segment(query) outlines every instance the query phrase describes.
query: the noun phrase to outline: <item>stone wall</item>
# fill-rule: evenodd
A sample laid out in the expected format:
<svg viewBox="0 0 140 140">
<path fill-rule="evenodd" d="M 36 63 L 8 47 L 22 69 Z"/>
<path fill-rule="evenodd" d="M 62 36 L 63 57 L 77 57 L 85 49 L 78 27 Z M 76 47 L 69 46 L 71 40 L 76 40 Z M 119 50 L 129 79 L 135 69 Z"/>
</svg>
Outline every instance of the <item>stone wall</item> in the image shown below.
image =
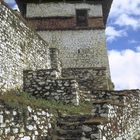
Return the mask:
<svg viewBox="0 0 140 140">
<path fill-rule="evenodd" d="M 134 140 L 140 138 L 140 127 L 139 129 L 140 123 L 140 98 L 140 91 L 138 90 L 131 90 L 127 91 L 93 91 L 93 103 L 92 116 L 97 117 L 101 119 L 105 119 L 107 120 L 106 122 L 102 124 L 101 131 L 102 139 L 107 140 L 111 140 L 113 139 L 118 140 L 122 139 L 127 140 Z"/>
<path fill-rule="evenodd" d="M 56 48 L 49 48 L 50 52 L 51 68 L 59 71 L 60 75 L 59 76 L 61 75 L 62 68 L 62 64 L 59 58 L 59 50 Z"/>
<path fill-rule="evenodd" d="M 103 17 L 102 4 L 101 2 L 85 3 L 64 3 L 60 2 L 54 3 L 48 2 L 50 3 L 42 3 L 38 4 L 34 3 L 28 3 L 27 6 L 26 13 L 25 17 L 26 17 L 29 23 L 33 24 L 35 28 L 38 32 L 40 36 L 50 44 L 55 44 L 56 46 L 55 47 L 59 48 L 60 52 L 59 56 L 60 56 L 61 61 L 64 68 L 72 68 L 77 67 L 81 68 L 90 67 L 107 67 L 107 73 L 109 78 L 110 76 L 109 67 L 106 47 L 105 38 L 105 29 L 103 21 Z M 76 10 L 79 9 L 88 9 L 88 26 L 86 27 L 77 27 L 76 22 Z"/>
<path fill-rule="evenodd" d="M 45 140 L 49 138 L 51 133 L 52 126 L 50 121 L 52 117 L 52 114 L 49 113 L 48 109 L 34 108 L 32 108 L 29 106 L 26 108 L 15 109 L 11 107 L 6 105 L 1 101 L 0 102 L 0 140 Z"/>
<path fill-rule="evenodd" d="M 140 113 L 139 115 L 140 108 L 139 104 L 140 104 L 140 90 L 122 91 L 96 91 L 94 90 L 90 98 L 92 99 L 93 105 L 92 109 L 91 114 L 83 115 L 81 114 L 77 115 L 59 115 L 56 121 L 55 127 L 52 128 L 51 122 L 52 114 L 49 113 L 48 109 L 34 108 L 29 106 L 25 108 L 21 109 L 13 109 L 12 107 L 8 106 L 1 101 L 0 104 L 0 139 L 3 140 L 9 139 L 12 140 L 42 140 L 51 139 L 53 140 L 58 139 L 89 140 L 139 140 L 140 136 L 140 128 L 139 130 L 140 122 Z"/>
<path fill-rule="evenodd" d="M 89 98 L 91 99 L 93 103 L 93 107 L 90 115 L 63 115 L 59 118 L 58 118 L 56 126 L 56 137 L 59 139 L 65 139 L 69 138 L 81 140 L 139 140 L 140 138 L 140 127 L 139 129 L 140 123 L 140 92 L 139 90 L 121 91 L 96 91 L 94 90 L 91 97 Z"/>
<path fill-rule="evenodd" d="M 24 77 L 23 81 L 24 81 L 23 89 L 28 93 L 33 95 L 34 96 L 42 98 L 54 100 L 66 103 L 68 104 L 68 103 L 76 105 L 80 104 L 79 103 L 78 86 L 78 84 L 75 79 L 66 78 L 64 79 L 58 77 L 59 75 L 57 71 L 58 70 L 47 69 L 49 70 L 39 70 L 35 71 L 29 70 L 24 71 Z"/>
<path fill-rule="evenodd" d="M 46 68 L 50 68 L 50 58 L 48 44 L 33 30 L 32 30 L 22 18 L 19 14 L 17 14 L 6 6 L 3 2 L 0 5 L 0 55 L 0 89 L 3 85 L 6 88 L 13 88 L 22 84 L 22 73 L 23 69 L 31 69 Z"/>
<path fill-rule="evenodd" d="M 64 139 L 81 140 L 102 140 L 100 136 L 100 124 L 90 115 L 68 115 L 66 116 L 62 116 L 59 118 L 57 120 L 56 128 L 58 128 L 54 131 L 56 131 L 56 135 L 54 137 L 57 139 Z"/>
<path fill-rule="evenodd" d="M 105 41 L 105 34 L 104 29 L 100 30 L 76 30 L 50 31 L 38 31 L 38 32 L 42 38 L 51 44 L 55 45 L 55 47 L 59 48 L 60 51 L 59 56 L 62 63 L 62 67 L 65 68 L 78 68 L 99 67 L 106 67 L 108 76 L 110 75 L 109 68 L 107 53 Z"/>
<path fill-rule="evenodd" d="M 82 90 L 90 91 L 94 89 L 103 89 L 101 90 L 109 89 L 109 85 L 106 73 L 106 68 L 63 68 L 62 71 L 62 77 L 70 77 L 76 79 L 76 81 L 77 81 L 79 85 L 79 89 Z"/>
</svg>

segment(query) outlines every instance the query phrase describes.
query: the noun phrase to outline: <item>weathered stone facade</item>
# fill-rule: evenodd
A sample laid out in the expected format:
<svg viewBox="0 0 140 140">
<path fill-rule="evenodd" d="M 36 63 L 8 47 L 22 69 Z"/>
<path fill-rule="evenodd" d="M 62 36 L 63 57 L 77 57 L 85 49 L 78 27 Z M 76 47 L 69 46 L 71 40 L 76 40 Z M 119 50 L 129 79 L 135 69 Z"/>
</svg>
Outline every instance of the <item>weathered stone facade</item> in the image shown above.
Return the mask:
<svg viewBox="0 0 140 140">
<path fill-rule="evenodd" d="M 0 26 L 2 27 L 0 30 L 0 77 L 1 81 L 0 82 L 1 86 L 5 84 L 5 88 L 14 88 L 14 87 L 22 84 L 22 79 L 24 83 L 23 87 L 25 91 L 34 96 L 48 100 L 54 100 L 62 102 L 63 104 L 79 105 L 79 102 L 87 103 L 88 102 L 92 103 L 92 109 L 88 110 L 92 113 L 86 114 L 83 112 L 74 115 L 62 114 L 57 109 L 58 117 L 56 121 L 54 129 L 51 123 L 52 114 L 48 108 L 25 106 L 21 103 L 20 105 L 25 107 L 22 109 L 16 109 L 11 106 L 7 106 L 6 102 L 0 99 L 0 140 L 58 140 L 62 139 L 65 140 L 69 139 L 74 140 L 139 140 L 140 136 L 140 90 L 112 91 L 108 90 L 113 88 L 110 79 L 105 44 L 104 29 L 100 30 L 83 29 L 68 31 L 69 30 L 61 31 L 48 31 L 48 36 L 42 31 L 38 32 L 44 35 L 46 40 L 50 42 L 49 46 L 54 48 L 48 48 L 48 44 L 44 41 L 33 31 L 27 25 L 19 15 L 17 15 L 5 5 L 0 4 Z M 60 57 L 63 61 L 62 66 L 59 60 L 59 52 L 56 48 L 60 48 Z M 95 7 L 95 13 L 101 10 L 99 4 L 98 11 Z M 2 96 L 0 92 L 0 97 Z M 85 6 L 86 4 L 81 5 Z"/>
<path fill-rule="evenodd" d="M 118 91 L 96 91 L 94 90 L 90 97 L 91 102 L 93 102 L 93 107 L 90 114 L 84 115 L 62 115 L 57 118 L 56 125 L 52 129 L 51 121 L 52 115 L 47 109 L 35 108 L 31 108 L 29 105 L 26 110 L 25 108 L 22 110 L 13 109 L 2 102 L 0 102 L 0 136 L 1 140 L 11 139 L 14 140 L 50 140 L 48 139 L 55 140 L 64 139 L 64 140 L 68 139 L 77 140 L 132 140 L 139 140 L 140 136 L 140 128 L 139 130 L 140 122 L 140 117 L 139 112 L 140 108 L 139 104 L 140 104 L 140 90 Z"/>
<path fill-rule="evenodd" d="M 103 6 L 101 1 L 97 2 L 76 2 L 70 3 L 72 2 L 57 2 L 55 3 L 51 2 L 41 3 L 37 3 L 37 1 L 34 1 L 34 3 L 26 3 L 26 14 L 24 15 L 29 23 L 33 25 L 38 32 L 40 36 L 50 44 L 55 45 L 55 47 L 59 48 L 60 52 L 59 56 L 61 60 L 63 68 L 71 68 L 78 67 L 82 68 L 91 67 L 106 67 L 107 69 L 107 74 L 110 79 L 110 76 L 109 67 L 106 47 L 105 38 L 105 27 L 104 18 L 103 9 L 102 11 Z M 76 10 L 80 10 L 81 9 L 87 10 L 87 19 L 88 25 L 83 27 L 81 27 L 77 26 L 77 23 Z"/>
<path fill-rule="evenodd" d="M 79 88 L 80 90 L 89 91 L 90 91 L 94 89 L 97 90 L 95 89 L 102 90 L 109 89 L 113 89 L 113 87 L 112 83 L 111 83 L 106 75 L 106 68 L 63 68 L 62 71 L 62 77 L 70 77 L 76 79 L 77 83 L 78 81 Z"/>
<path fill-rule="evenodd" d="M 140 91 L 138 90 L 126 91 L 96 91 L 94 90 L 90 99 L 91 99 L 93 103 L 93 107 L 92 111 L 90 115 L 69 115 L 61 116 L 57 121 L 56 133 L 57 139 L 63 139 L 82 140 L 139 140 L 140 136 L 140 117 L 139 113 L 140 105 L 139 107 L 140 101 Z"/>
<path fill-rule="evenodd" d="M 107 119 L 107 123 L 106 121 L 102 126 L 101 131 L 102 135 L 102 139 L 111 140 L 113 139 L 118 140 L 135 140 L 135 139 L 139 140 L 140 136 L 140 127 L 139 129 L 140 123 L 140 117 L 139 113 L 140 107 L 140 91 L 138 90 L 129 90 L 124 91 L 94 91 L 92 92 L 93 98 L 93 103 L 92 116 L 102 118 L 102 117 Z"/>
<path fill-rule="evenodd" d="M 2 4 L 0 4 L 0 53 L 0 87 L 3 86 L 1 87 L 9 88 L 22 85 L 22 75 L 23 69 L 31 69 L 46 68 L 50 68 L 50 58 L 48 45 L 35 31 L 31 29 L 23 19 L 13 11 L 6 6 Z"/>
<path fill-rule="evenodd" d="M 48 109 L 34 108 L 33 108 L 29 106 L 27 108 L 19 109 L 13 109 L 12 107 L 8 106 L 6 106 L 0 99 L 0 140 L 41 140 L 48 139 L 50 135 L 52 127 L 51 124 L 52 114 L 49 113 Z"/>
<path fill-rule="evenodd" d="M 80 67 L 78 68 L 97 67 L 107 67 L 107 70 L 109 67 L 108 62 L 107 51 L 105 45 L 105 35 L 104 30 L 78 30 L 74 31 L 38 31 L 39 35 L 50 44 L 55 45 L 55 47 L 59 48 L 60 52 L 59 56 L 62 62 L 63 69 L 64 68 L 74 68 Z M 108 70 L 108 74 L 109 76 L 109 72 Z"/>
<path fill-rule="evenodd" d="M 76 80 L 71 78 L 72 79 L 65 78 L 65 79 L 58 77 L 58 72 L 57 70 L 53 70 L 49 69 L 50 70 L 42 70 L 34 71 L 28 70 L 24 71 L 24 84 L 23 88 L 26 92 L 31 94 L 34 96 L 42 98 L 54 100 L 66 103 L 67 104 L 79 105 L 78 85 L 78 84 Z"/>
</svg>

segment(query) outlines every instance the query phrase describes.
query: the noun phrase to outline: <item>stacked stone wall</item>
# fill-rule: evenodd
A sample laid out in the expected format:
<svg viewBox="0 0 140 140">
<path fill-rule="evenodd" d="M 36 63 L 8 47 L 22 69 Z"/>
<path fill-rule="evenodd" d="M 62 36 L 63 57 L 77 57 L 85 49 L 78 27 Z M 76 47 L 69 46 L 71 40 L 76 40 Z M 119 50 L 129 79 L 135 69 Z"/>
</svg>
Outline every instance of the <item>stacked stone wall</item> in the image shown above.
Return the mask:
<svg viewBox="0 0 140 140">
<path fill-rule="evenodd" d="M 105 89 L 109 89 L 109 86 L 107 77 L 106 72 L 106 68 L 63 68 L 62 71 L 62 77 L 70 77 L 76 79 L 76 81 L 77 81 L 79 85 L 79 89 L 83 90 L 90 91 L 94 89 L 98 89 L 102 90 Z"/>
<path fill-rule="evenodd" d="M 61 77 L 61 73 L 62 67 L 61 62 L 59 58 L 59 50 L 56 48 L 52 48 L 52 47 L 48 50 L 50 50 L 50 54 L 51 64 L 51 68 L 59 71 L 60 73 L 59 77 L 60 75 Z"/>
<path fill-rule="evenodd" d="M 59 74 L 57 70 L 49 69 L 47 70 L 39 70 L 35 71 L 29 70 L 24 71 L 24 77 L 23 81 L 24 81 L 23 89 L 28 93 L 33 95 L 34 96 L 47 99 L 55 100 L 63 102 L 68 104 L 68 103 L 76 105 L 80 104 L 79 103 L 78 86 L 78 84 L 75 79 L 65 78 L 59 78 Z"/>
<path fill-rule="evenodd" d="M 93 103 L 93 107 L 90 115 L 68 115 L 62 116 L 58 118 L 56 128 L 57 128 L 56 135 L 58 139 L 64 139 L 69 138 L 83 140 L 135 140 L 139 140 L 140 138 L 140 113 L 139 115 L 140 108 L 139 103 L 140 105 L 140 91 L 138 90 L 122 91 L 95 91 L 94 89 L 92 96 L 89 98 L 91 98 Z"/>
<path fill-rule="evenodd" d="M 55 42 L 57 48 L 59 48 L 60 52 L 60 57 L 62 64 L 63 68 L 72 68 L 77 67 L 81 68 L 92 67 L 107 67 L 107 73 L 109 78 L 110 76 L 109 67 L 106 47 L 105 38 L 105 30 L 103 21 L 103 17 L 102 4 L 97 2 L 89 3 L 66 3 L 58 2 L 56 3 L 43 3 L 38 4 L 28 3 L 27 6 L 26 13 L 26 17 L 29 22 L 35 26 L 35 28 L 43 39 L 52 44 Z M 76 10 L 78 9 L 87 9 L 88 11 L 88 26 L 86 27 L 78 27 L 76 24 Z"/>
<path fill-rule="evenodd" d="M 107 74 L 109 78 L 110 76 L 109 67 L 107 53 L 105 41 L 105 34 L 104 29 L 98 29 L 96 30 L 60 30 L 50 31 L 48 30 L 38 31 L 39 35 L 50 44 L 55 45 L 60 51 L 59 56 L 62 63 L 62 67 L 65 68 L 80 68 L 99 67 L 106 67 L 107 69 Z"/>
<path fill-rule="evenodd" d="M 130 140 L 134 139 L 139 140 L 140 136 L 140 92 L 139 90 L 121 91 L 105 91 L 102 89 L 110 89 L 109 87 L 108 78 L 110 78 L 109 73 L 108 63 L 105 45 L 104 30 L 89 30 L 67 31 L 53 31 L 39 32 L 43 38 L 49 41 L 49 43 L 56 44 L 59 49 L 60 47 L 60 57 L 62 61 L 62 66 L 64 67 L 61 72 L 61 66 L 57 49 L 55 48 L 48 48 L 47 43 L 40 38 L 26 23 L 20 16 L 16 14 L 5 5 L 0 3 L 0 72 L 0 90 L 3 88 L 13 88 L 17 86 L 21 86 L 24 81 L 23 90 L 37 97 L 59 101 L 69 104 L 79 105 L 79 86 L 82 91 L 87 90 L 91 90 L 91 95 L 85 96 L 89 101 L 93 102 L 93 107 L 90 114 L 86 115 L 70 115 L 60 116 L 57 120 L 55 134 L 51 134 L 51 124 L 50 120 L 52 116 L 47 109 L 28 107 L 21 109 L 15 109 L 0 100 L 0 140 L 38 140 L 49 139 L 48 135 L 55 139 L 66 139 L 70 138 L 80 140 Z M 88 67 L 96 67 L 101 67 L 98 69 Z M 107 67 L 107 71 L 103 67 Z M 25 70 L 23 69 L 32 69 L 30 70 Z M 23 75 L 23 71 L 24 70 L 24 77 Z"/>
<path fill-rule="evenodd" d="M 102 133 L 102 139 L 110 140 L 114 139 L 117 140 L 123 139 L 128 140 L 134 140 L 140 138 L 140 128 L 139 130 L 140 122 L 140 113 L 139 115 L 140 107 L 140 91 L 138 90 L 130 90 L 128 91 L 93 91 L 94 100 L 93 101 L 93 105 L 92 116 L 102 118 L 106 118 L 107 120 L 106 124 L 103 124 L 101 131 Z"/>
<path fill-rule="evenodd" d="M 139 106 L 140 92 L 139 90 L 123 91 L 94 91 L 91 97 L 93 102 L 93 106 L 91 114 L 83 115 L 59 115 L 56 121 L 55 129 L 52 129 L 50 120 L 52 116 L 47 109 L 36 108 L 32 108 L 28 105 L 27 109 L 22 110 L 14 109 L 7 105 L 2 102 L 0 104 L 0 136 L 1 140 L 11 139 L 14 140 L 30 140 L 51 139 L 49 138 L 56 139 L 71 139 L 84 140 L 82 139 L 91 140 L 139 140 L 140 136 L 140 128 L 139 130 L 140 123 Z"/>
<path fill-rule="evenodd" d="M 33 30 L 32 30 L 22 18 L 21 16 L 10 9 L 2 2 L 0 5 L 0 88 L 4 86 L 5 88 L 9 88 L 21 85 L 22 83 L 22 73 L 23 69 L 31 69 L 46 68 L 50 68 L 50 58 L 48 44 Z"/>
<path fill-rule="evenodd" d="M 0 101 L 0 140 L 44 140 L 49 139 L 51 132 L 52 126 L 51 124 L 52 114 L 48 112 L 50 111 L 48 109 L 34 108 L 33 108 L 29 106 L 25 108 L 15 109 L 11 107 L 6 105 L 4 102 Z"/>
</svg>

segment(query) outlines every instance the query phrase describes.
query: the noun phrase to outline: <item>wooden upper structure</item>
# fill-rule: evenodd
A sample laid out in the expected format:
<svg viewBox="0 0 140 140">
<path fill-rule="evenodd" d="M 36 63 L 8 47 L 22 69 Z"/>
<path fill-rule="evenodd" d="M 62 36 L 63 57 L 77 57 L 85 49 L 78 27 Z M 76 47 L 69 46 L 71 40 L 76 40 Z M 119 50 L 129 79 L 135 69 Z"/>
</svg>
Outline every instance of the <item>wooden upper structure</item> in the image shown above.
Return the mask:
<svg viewBox="0 0 140 140">
<path fill-rule="evenodd" d="M 26 10 L 26 5 L 29 3 L 37 3 L 35 4 L 46 3 L 52 2 L 56 3 L 58 2 L 73 3 L 94 3 L 92 4 L 97 3 L 102 4 L 103 10 L 103 21 L 105 26 L 107 21 L 107 20 L 111 5 L 113 0 L 15 0 L 23 16 L 25 16 Z"/>
</svg>

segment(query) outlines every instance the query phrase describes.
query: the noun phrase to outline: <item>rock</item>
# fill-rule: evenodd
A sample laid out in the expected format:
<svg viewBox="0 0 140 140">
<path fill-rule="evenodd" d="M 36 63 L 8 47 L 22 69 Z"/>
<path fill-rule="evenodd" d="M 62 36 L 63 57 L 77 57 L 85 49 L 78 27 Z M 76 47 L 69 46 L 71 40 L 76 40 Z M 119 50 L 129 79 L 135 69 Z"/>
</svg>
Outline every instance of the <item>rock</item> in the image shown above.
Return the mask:
<svg viewBox="0 0 140 140">
<path fill-rule="evenodd" d="M 0 115 L 0 122 L 2 125 L 3 121 L 3 115 Z"/>
<path fill-rule="evenodd" d="M 33 130 L 34 128 L 34 126 L 30 125 L 28 126 L 27 127 L 28 130 Z"/>
<path fill-rule="evenodd" d="M 84 132 L 91 132 L 92 130 L 92 128 L 84 125 L 83 124 L 82 129 Z"/>
<path fill-rule="evenodd" d="M 18 133 L 19 132 L 18 128 L 14 128 L 12 129 L 14 134 Z"/>
<path fill-rule="evenodd" d="M 22 140 L 30 140 L 32 139 L 28 136 L 24 136 L 24 137 L 20 139 Z"/>
</svg>

